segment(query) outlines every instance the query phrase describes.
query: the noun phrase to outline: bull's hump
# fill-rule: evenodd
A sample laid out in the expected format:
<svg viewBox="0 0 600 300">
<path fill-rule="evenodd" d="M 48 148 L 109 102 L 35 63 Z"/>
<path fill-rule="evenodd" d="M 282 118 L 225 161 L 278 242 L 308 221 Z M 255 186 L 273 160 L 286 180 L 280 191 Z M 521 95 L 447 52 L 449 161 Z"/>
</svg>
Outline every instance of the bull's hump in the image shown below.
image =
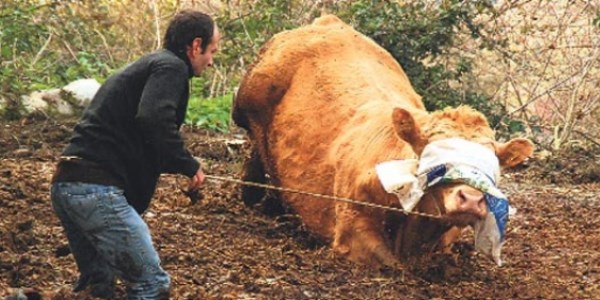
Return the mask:
<svg viewBox="0 0 600 300">
<path fill-rule="evenodd" d="M 320 26 L 339 25 L 346 25 L 345 23 L 340 20 L 337 16 L 329 14 L 316 18 L 312 23 L 314 25 Z"/>
</svg>

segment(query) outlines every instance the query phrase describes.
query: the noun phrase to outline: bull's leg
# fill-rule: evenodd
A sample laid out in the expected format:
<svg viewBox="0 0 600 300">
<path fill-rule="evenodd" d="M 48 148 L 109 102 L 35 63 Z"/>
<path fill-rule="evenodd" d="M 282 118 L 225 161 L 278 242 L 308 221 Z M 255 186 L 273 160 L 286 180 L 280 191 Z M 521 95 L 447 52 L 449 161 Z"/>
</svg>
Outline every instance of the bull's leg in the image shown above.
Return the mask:
<svg viewBox="0 0 600 300">
<path fill-rule="evenodd" d="M 440 239 L 440 242 L 438 246 L 440 251 L 450 257 L 455 266 L 458 265 L 459 259 L 459 254 L 452 253 L 452 246 L 460 236 L 463 230 L 464 229 L 454 226 L 444 233 Z"/>
<path fill-rule="evenodd" d="M 430 219 L 421 217 L 422 216 L 410 215 L 398 233 L 396 239 L 395 252 L 404 259 L 410 257 L 430 254 L 440 243 L 441 234 L 447 230 L 446 226 Z"/>
<path fill-rule="evenodd" d="M 344 256 L 353 261 L 369 265 L 380 265 L 396 268 L 402 268 L 399 260 L 395 257 L 385 239 L 381 223 L 383 215 L 379 216 L 380 212 L 369 211 L 368 213 L 355 208 L 347 204 L 338 203 L 336 206 L 336 221 L 333 245 L 333 250 L 337 253 Z"/>
<path fill-rule="evenodd" d="M 243 170 L 242 180 L 251 182 L 260 183 L 266 183 L 265 170 L 262 162 L 259 155 L 256 145 L 253 145 L 250 157 L 246 160 L 244 165 Z M 265 189 L 263 188 L 252 186 L 246 185 L 242 185 L 242 199 L 247 206 L 252 206 L 258 203 L 262 200 L 265 195 Z"/>
<path fill-rule="evenodd" d="M 454 226 L 447 231 L 443 234 L 440 240 L 440 244 L 439 246 L 440 250 L 444 253 L 449 254 L 453 251 L 451 251 L 452 246 L 456 240 L 460 237 L 460 235 L 462 232 L 462 228 L 461 228 Z"/>
</svg>

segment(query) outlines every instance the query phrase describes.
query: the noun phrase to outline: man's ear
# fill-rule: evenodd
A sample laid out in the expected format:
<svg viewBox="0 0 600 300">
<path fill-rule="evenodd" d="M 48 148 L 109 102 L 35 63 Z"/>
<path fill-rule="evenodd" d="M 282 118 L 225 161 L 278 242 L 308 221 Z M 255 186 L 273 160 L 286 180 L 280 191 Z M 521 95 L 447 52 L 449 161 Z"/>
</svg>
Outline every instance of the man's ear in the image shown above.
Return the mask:
<svg viewBox="0 0 600 300">
<path fill-rule="evenodd" d="M 517 138 L 511 140 L 506 143 L 496 143 L 494 144 L 496 156 L 497 156 L 499 160 L 502 167 L 512 167 L 517 165 L 523 162 L 528 158 L 532 156 L 534 149 L 534 145 L 530 140 L 523 138 Z"/>
<path fill-rule="evenodd" d="M 420 153 L 424 145 L 424 141 L 421 135 L 420 130 L 413 117 L 407 110 L 400 108 L 394 108 L 392 115 L 392 120 L 395 132 L 399 138 L 407 142 L 411 145 L 413 149 L 416 153 Z"/>
<path fill-rule="evenodd" d="M 187 52 L 188 56 L 193 57 L 195 57 L 202 54 L 202 39 L 199 37 L 195 37 L 191 44 L 192 45 L 187 46 Z"/>
</svg>

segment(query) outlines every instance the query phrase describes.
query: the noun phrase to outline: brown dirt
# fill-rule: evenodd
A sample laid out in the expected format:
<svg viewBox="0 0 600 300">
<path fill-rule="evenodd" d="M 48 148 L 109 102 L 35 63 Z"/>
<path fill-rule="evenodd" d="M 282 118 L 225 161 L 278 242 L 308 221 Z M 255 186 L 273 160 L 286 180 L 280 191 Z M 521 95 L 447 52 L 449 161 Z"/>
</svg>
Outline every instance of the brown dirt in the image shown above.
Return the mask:
<svg viewBox="0 0 600 300">
<path fill-rule="evenodd" d="M 503 267 L 497 267 L 489 260 L 473 252 L 471 237 L 467 235 L 454 247 L 454 256 L 436 254 L 407 266 L 407 270 L 369 269 L 334 256 L 327 244 L 308 233 L 294 215 L 267 216 L 259 210 L 244 206 L 238 195 L 238 185 L 222 182 L 208 182 L 203 190 L 204 199 L 193 206 L 179 188 L 187 182 L 186 178 L 171 175 L 162 177 L 151 208 L 145 215 L 164 266 L 173 278 L 172 299 L 507 299 L 600 299 L 600 200 L 600 187 L 594 170 L 600 169 L 593 159 L 578 162 L 586 171 L 579 172 L 570 156 L 567 163 L 557 163 L 562 168 L 551 168 L 548 161 L 532 162 L 518 173 L 510 172 L 504 176 L 503 188 L 518 211 L 509 224 L 503 256 L 507 262 Z M 86 299 L 69 291 L 78 274 L 61 228 L 49 204 L 49 181 L 58 155 L 70 135 L 74 121 L 38 120 L 0 123 L 0 295 L 2 299 L 20 288 L 29 289 L 30 299 L 35 299 L 37 290 L 47 299 Z M 226 143 L 240 136 L 214 134 L 186 128 L 184 133 L 194 154 L 205 159 L 204 165 L 208 174 L 236 177 L 248 148 Z M 119 283 L 117 292 L 118 300 L 125 297 L 124 286 Z"/>
</svg>

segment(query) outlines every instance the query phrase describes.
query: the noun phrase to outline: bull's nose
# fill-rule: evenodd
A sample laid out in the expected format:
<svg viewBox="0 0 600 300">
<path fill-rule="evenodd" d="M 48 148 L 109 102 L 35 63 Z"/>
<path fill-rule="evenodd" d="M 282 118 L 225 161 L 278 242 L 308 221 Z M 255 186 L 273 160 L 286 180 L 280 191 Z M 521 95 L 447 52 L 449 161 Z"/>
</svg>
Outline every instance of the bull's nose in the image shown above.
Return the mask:
<svg viewBox="0 0 600 300">
<path fill-rule="evenodd" d="M 478 190 L 472 189 L 461 188 L 456 195 L 458 199 L 457 199 L 459 210 L 465 212 L 472 212 L 480 215 L 485 212 L 485 207 L 484 194 Z"/>
</svg>

